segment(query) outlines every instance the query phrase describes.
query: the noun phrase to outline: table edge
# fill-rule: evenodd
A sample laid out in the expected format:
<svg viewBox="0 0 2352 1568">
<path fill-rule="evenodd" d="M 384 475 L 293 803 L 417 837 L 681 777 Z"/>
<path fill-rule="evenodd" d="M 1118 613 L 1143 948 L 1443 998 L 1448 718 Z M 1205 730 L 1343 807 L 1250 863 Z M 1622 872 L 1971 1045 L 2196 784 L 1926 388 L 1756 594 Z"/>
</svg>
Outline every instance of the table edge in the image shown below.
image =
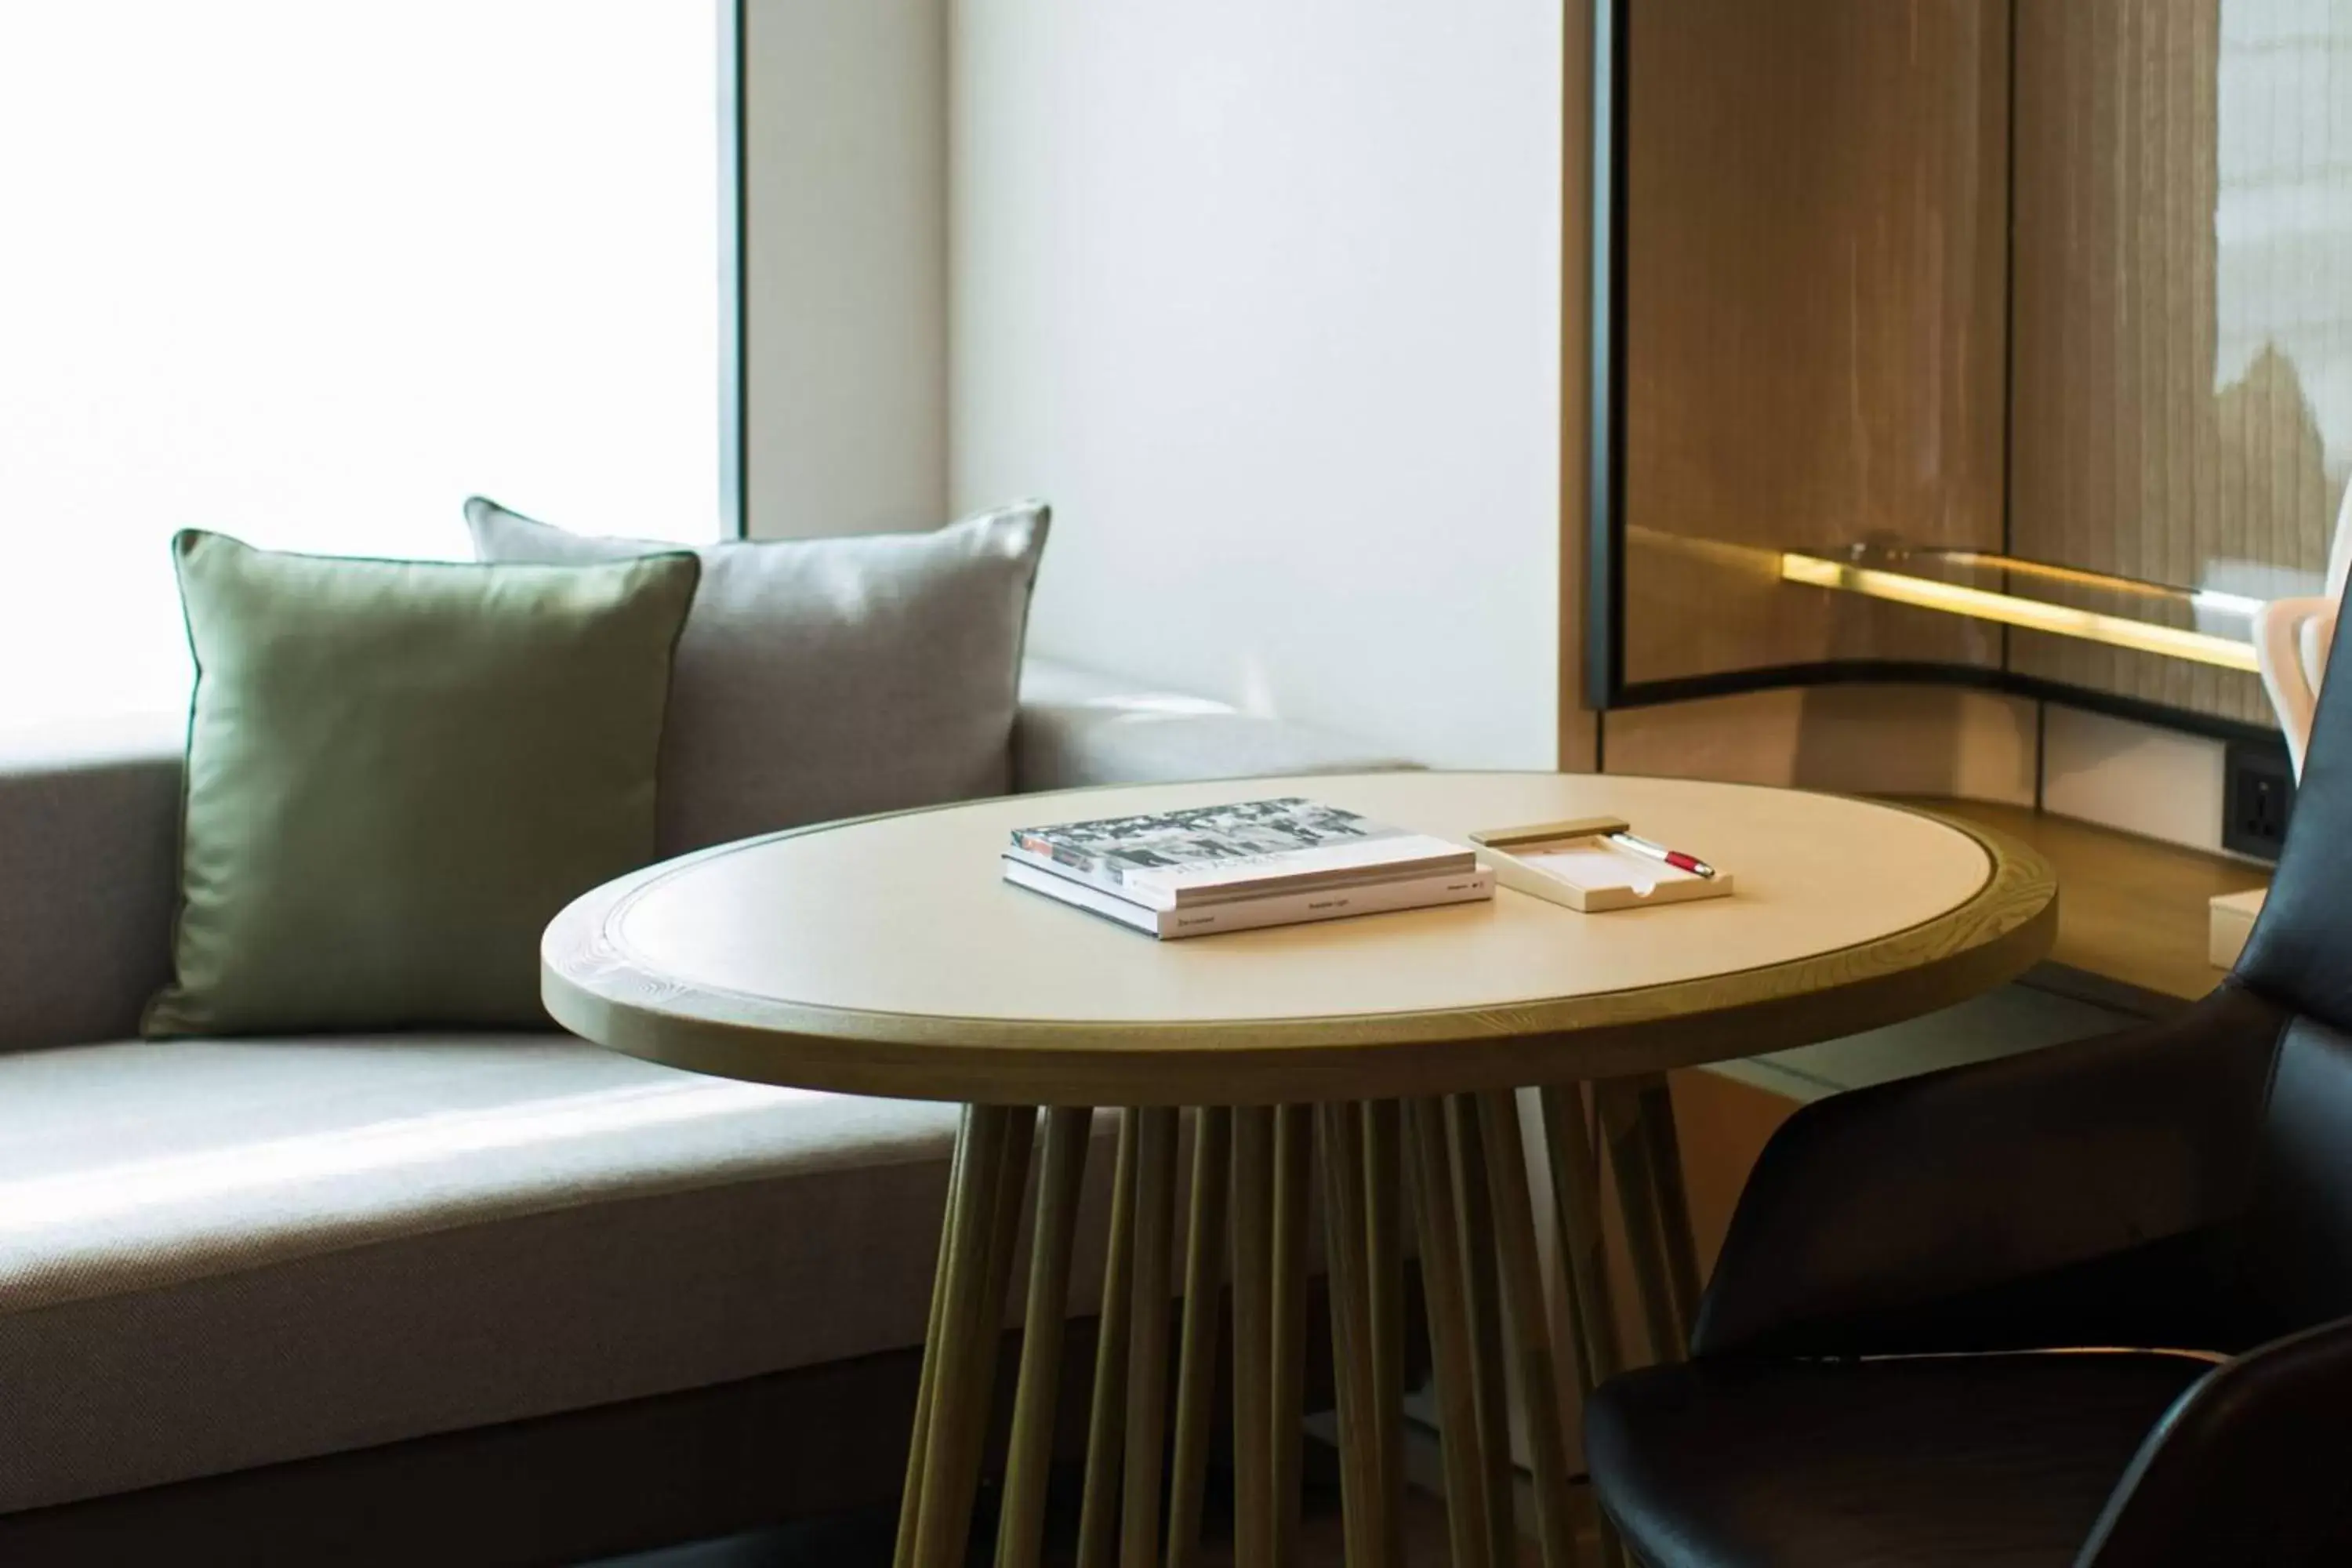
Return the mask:
<svg viewBox="0 0 2352 1568">
<path fill-rule="evenodd" d="M 1926 817 L 1972 838 L 1989 857 L 1987 879 L 1967 901 L 1925 921 L 1850 946 L 1775 964 L 1624 991 L 1507 1005 L 1360 1015 L 1160 1023 L 950 1017 L 851 1010 L 688 988 L 636 966 L 603 940 L 604 920 L 637 890 L 740 845 L 722 846 L 638 872 L 582 896 L 550 925 L 541 947 L 542 999 L 558 1024 L 603 1047 L 688 1070 L 835 1092 L 986 1103 L 1094 1105 L 1277 1103 L 1425 1095 L 1655 1071 L 1787 1048 L 1916 1017 L 2011 980 L 2046 955 L 2057 932 L 2055 874 L 2037 853 L 1992 828 L 1901 801 L 1833 796 Z M 846 826 L 835 822 L 765 837 L 761 842 Z"/>
</svg>

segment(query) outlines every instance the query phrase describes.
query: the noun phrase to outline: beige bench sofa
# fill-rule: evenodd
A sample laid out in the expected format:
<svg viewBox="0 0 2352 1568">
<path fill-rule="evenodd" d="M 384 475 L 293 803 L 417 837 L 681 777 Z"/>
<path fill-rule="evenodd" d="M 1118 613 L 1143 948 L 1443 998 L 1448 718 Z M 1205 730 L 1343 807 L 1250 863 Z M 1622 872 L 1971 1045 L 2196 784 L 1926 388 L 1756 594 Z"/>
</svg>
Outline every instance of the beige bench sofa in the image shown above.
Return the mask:
<svg viewBox="0 0 2352 1568">
<path fill-rule="evenodd" d="M 925 1314 L 953 1107 L 843 1098 L 707 1079 L 609 1054 L 561 1033 L 140 1042 L 138 1009 L 165 976 L 180 771 L 173 735 L 26 745 L 0 756 L 0 1562 L 557 1562 L 889 1494 Z M 1024 672 L 1013 772 L 1022 791 L 1144 780 L 1347 770 L 1396 764 L 1350 741 L 1034 660 Z"/>
</svg>

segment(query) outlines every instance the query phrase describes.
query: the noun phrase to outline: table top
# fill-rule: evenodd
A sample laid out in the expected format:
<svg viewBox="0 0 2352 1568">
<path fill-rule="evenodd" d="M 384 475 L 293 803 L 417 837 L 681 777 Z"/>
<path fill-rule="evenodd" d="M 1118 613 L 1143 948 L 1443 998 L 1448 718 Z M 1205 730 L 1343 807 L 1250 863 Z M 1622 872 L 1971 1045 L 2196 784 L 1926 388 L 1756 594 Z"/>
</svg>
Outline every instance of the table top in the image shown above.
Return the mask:
<svg viewBox="0 0 2352 1568">
<path fill-rule="evenodd" d="M 1086 790 L 982 801 L 803 829 L 719 847 L 639 871 L 583 896 L 551 925 L 542 944 L 542 994 L 557 1021 L 609 1048 L 721 1076 L 855 1093 L 1003 1103 L 1235 1104 L 1423 1095 L 1652 1071 L 1804 1044 L 1915 1016 L 2005 982 L 2040 959 L 2055 931 L 2056 885 L 2039 857 L 1995 832 L 1899 805 L 1805 792 L 1681 780 L 1532 773 L 1391 773 Z M 1731 897 L 1585 915 L 1503 889 L 1484 903 L 1163 942 L 1001 881 L 998 855 L 1013 828 L 1295 794 L 1457 840 L 1475 831 L 1608 814 L 1720 866 L 1736 879 Z"/>
</svg>

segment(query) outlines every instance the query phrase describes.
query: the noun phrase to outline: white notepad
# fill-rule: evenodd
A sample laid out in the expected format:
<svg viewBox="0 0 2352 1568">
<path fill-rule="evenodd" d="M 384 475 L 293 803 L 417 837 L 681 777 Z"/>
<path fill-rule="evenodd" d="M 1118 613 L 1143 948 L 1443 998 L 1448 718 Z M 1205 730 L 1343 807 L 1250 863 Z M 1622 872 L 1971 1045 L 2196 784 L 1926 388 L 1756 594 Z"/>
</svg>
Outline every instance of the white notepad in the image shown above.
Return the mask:
<svg viewBox="0 0 2352 1568">
<path fill-rule="evenodd" d="M 1585 913 L 1729 896 L 1733 879 L 1719 868 L 1713 878 L 1703 877 L 1612 844 L 1608 834 L 1631 831 L 1624 822 L 1608 817 L 1481 832 L 1469 836 L 1489 857 L 1498 885 Z"/>
<path fill-rule="evenodd" d="M 1589 891 L 1622 887 L 1645 899 L 1662 883 L 1706 880 L 1678 868 L 1651 860 L 1610 846 L 1603 840 L 1591 840 L 1520 853 L 1516 857 L 1525 864 L 1581 886 Z"/>
</svg>

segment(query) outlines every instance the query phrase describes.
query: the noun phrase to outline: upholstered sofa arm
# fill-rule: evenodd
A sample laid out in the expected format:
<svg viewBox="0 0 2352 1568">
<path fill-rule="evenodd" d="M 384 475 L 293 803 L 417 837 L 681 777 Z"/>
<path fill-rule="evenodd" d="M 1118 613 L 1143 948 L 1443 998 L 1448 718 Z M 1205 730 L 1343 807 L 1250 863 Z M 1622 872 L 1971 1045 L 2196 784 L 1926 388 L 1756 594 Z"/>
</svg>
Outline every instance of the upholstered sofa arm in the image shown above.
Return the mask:
<svg viewBox="0 0 2352 1568">
<path fill-rule="evenodd" d="M 177 836 L 182 768 L 180 721 L 159 719 L 0 738 L 0 1049 L 111 1039 L 134 1033 L 142 1005 L 168 978 L 171 923 L 176 900 Z"/>
<path fill-rule="evenodd" d="M 1742 1194 L 1693 1333 L 1695 1353 L 1862 1354 L 2055 1347 L 2079 1344 L 2210 1345 L 2217 1330 L 2204 1248 L 2214 1230 L 2247 1203 L 2272 1056 L 2286 1015 L 2251 993 L 2228 984 L 2187 1013 L 2150 1026 L 1829 1098 L 1792 1116 L 1768 1145 Z"/>
<path fill-rule="evenodd" d="M 1024 667 L 1013 743 L 1014 788 L 1024 793 L 1088 785 L 1399 769 L 1415 765 L 1371 744 L 1311 727 L 1245 714 L 1225 704 L 1125 682 L 1066 665 L 1033 658 Z"/>
</svg>

